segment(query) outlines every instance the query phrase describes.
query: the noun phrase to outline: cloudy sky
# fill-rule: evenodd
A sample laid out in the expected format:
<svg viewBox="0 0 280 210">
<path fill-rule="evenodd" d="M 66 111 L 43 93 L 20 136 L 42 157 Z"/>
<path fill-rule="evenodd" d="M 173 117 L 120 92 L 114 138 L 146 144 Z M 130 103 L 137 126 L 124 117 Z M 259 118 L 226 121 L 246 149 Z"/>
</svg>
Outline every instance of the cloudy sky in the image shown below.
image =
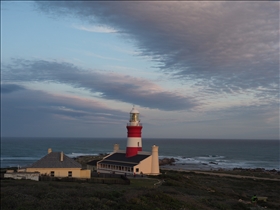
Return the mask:
<svg viewBox="0 0 280 210">
<path fill-rule="evenodd" d="M 247 2 L 221 1 L 181 2 L 155 1 L 133 2 L 129 1 L 107 2 L 86 2 L 57 1 L 41 2 L 1 1 L 1 136 L 24 137 L 109 137 L 126 138 L 126 124 L 133 105 L 139 110 L 143 127 L 142 138 L 207 138 L 230 139 L 279 139 L 279 2 Z"/>
</svg>

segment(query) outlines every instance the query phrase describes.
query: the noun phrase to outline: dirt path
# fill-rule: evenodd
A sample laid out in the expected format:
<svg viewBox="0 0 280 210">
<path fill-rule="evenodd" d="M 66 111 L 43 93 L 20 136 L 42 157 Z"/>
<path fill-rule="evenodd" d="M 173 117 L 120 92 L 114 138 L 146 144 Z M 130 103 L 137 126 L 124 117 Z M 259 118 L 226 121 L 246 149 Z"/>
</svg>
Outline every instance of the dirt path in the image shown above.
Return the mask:
<svg viewBox="0 0 280 210">
<path fill-rule="evenodd" d="M 191 170 L 175 169 L 174 168 L 168 169 L 164 168 L 163 170 L 167 170 L 165 171 L 171 170 L 180 171 L 189 172 L 193 172 L 199 174 L 203 174 L 217 176 L 224 177 L 228 177 L 248 179 L 259 180 L 278 181 L 279 183 L 280 179 L 280 178 L 271 178 L 261 177 L 251 176 L 237 175 L 233 174 L 219 173 L 205 171 Z"/>
<path fill-rule="evenodd" d="M 215 175 L 216 176 L 226 177 L 243 178 L 258 180 L 263 180 L 274 181 L 278 181 L 279 183 L 280 179 L 272 178 L 259 177 L 251 176 L 247 176 L 237 175 L 222 173 L 207 172 L 201 171 L 193 171 L 183 170 L 186 172 L 193 172 L 199 174 Z"/>
</svg>

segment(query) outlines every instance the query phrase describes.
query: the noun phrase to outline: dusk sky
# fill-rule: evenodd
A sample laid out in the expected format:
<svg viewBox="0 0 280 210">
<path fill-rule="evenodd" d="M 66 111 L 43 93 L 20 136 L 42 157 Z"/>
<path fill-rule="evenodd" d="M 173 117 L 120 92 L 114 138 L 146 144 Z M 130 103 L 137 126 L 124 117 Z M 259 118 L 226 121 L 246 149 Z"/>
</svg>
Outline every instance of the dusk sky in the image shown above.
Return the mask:
<svg viewBox="0 0 280 210">
<path fill-rule="evenodd" d="M 129 113 L 134 105 L 140 113 L 140 118 L 143 125 L 142 138 L 181 138 L 230 139 L 279 139 L 279 2 L 254 2 L 218 1 L 184 2 L 152 1 L 135 2 L 129 1 L 105 2 L 48 1 L 50 2 L 1 1 L 1 137 L 88 137 L 92 138 L 109 137 L 126 138 L 126 124 L 129 118 Z"/>
</svg>

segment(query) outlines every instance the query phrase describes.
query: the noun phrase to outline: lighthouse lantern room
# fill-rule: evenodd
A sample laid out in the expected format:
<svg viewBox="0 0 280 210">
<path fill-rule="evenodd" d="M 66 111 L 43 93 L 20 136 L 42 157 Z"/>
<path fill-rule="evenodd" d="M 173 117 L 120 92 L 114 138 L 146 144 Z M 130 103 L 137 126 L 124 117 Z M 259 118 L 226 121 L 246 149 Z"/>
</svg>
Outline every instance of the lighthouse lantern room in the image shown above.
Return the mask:
<svg viewBox="0 0 280 210">
<path fill-rule="evenodd" d="M 130 113 L 130 119 L 128 124 L 127 125 L 127 142 L 126 153 L 126 157 L 131 157 L 137 155 L 138 151 L 142 151 L 142 141 L 141 136 L 142 124 L 140 123 L 139 112 L 139 111 L 134 108 L 136 107 L 133 107 Z"/>
<path fill-rule="evenodd" d="M 133 106 L 133 108 L 130 113 L 130 118 L 128 126 L 129 125 L 134 125 L 132 126 L 139 125 L 140 125 L 139 112 L 140 111 L 136 110 Z"/>
</svg>

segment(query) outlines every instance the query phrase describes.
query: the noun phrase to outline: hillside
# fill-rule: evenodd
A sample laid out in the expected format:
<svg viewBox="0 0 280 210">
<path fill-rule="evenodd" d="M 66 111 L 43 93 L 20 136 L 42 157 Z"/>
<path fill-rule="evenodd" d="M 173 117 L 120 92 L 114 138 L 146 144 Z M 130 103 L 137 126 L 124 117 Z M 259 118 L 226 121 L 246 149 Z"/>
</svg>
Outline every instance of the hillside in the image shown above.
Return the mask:
<svg viewBox="0 0 280 210">
<path fill-rule="evenodd" d="M 191 172 L 163 171 L 162 175 L 155 177 L 130 177 L 131 185 L 105 184 L 101 184 L 85 182 L 42 181 L 38 182 L 27 180 L 1 180 L 1 210 L 10 209 L 76 209 L 119 209 L 124 210 L 129 209 L 142 210 L 159 209 L 159 210 L 182 209 L 261 209 L 262 207 L 266 209 L 279 209 L 280 203 L 279 197 L 280 193 L 280 188 L 279 181 L 265 180 L 260 180 L 249 178 L 240 178 L 202 174 Z M 268 197 L 267 202 L 259 201 L 257 206 L 253 206 L 250 202 L 252 194 Z M 239 175 L 243 175 L 241 170 Z"/>
</svg>

